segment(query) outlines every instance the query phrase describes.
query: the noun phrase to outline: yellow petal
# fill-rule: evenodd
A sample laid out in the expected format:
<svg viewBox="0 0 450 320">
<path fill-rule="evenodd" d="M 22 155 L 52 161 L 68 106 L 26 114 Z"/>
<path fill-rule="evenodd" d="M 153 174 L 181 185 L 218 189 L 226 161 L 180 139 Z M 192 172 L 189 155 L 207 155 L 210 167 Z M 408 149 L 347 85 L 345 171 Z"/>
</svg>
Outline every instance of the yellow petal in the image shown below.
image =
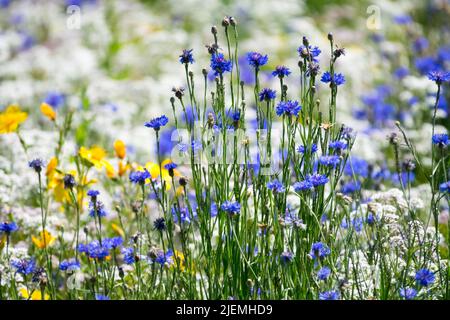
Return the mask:
<svg viewBox="0 0 450 320">
<path fill-rule="evenodd" d="M 56 117 L 56 113 L 52 106 L 51 106 L 45 102 L 41 104 L 40 109 L 43 115 L 47 117 L 49 120 L 54 121 L 55 121 Z"/>
<path fill-rule="evenodd" d="M 47 176 L 51 175 L 56 168 L 58 164 L 58 161 L 56 157 L 52 157 L 48 163 L 47 165 L 46 174 Z"/>
<path fill-rule="evenodd" d="M 116 156 L 121 159 L 124 159 L 126 155 L 126 147 L 125 143 L 121 140 L 116 140 L 114 143 L 114 148 Z"/>
<path fill-rule="evenodd" d="M 114 223 L 112 223 L 111 226 L 112 229 L 123 238 L 125 238 L 125 234 L 122 228 L 118 225 Z"/>
<path fill-rule="evenodd" d="M 4 112 L 0 113 L 0 134 L 12 133 L 16 131 L 19 125 L 27 119 L 28 115 L 26 112 L 21 111 L 19 106 L 15 105 L 10 105 Z"/>
</svg>

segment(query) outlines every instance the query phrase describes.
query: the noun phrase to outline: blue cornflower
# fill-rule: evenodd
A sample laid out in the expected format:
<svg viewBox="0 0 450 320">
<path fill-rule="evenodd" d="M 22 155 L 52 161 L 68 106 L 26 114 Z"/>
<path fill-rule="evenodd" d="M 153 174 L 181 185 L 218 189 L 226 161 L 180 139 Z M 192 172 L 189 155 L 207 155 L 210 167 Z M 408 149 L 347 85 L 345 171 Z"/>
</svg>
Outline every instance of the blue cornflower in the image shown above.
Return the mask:
<svg viewBox="0 0 450 320">
<path fill-rule="evenodd" d="M 413 289 L 415 288 L 410 288 L 408 287 L 406 288 L 402 288 L 399 290 L 400 296 L 406 300 L 413 300 L 417 295 L 417 290 Z"/>
<path fill-rule="evenodd" d="M 62 271 L 73 271 L 81 269 L 80 268 L 80 262 L 74 259 L 69 259 L 71 260 L 65 260 L 60 263 L 59 268 Z"/>
<path fill-rule="evenodd" d="M 211 203 L 210 212 L 210 216 L 212 217 L 216 217 L 218 213 L 218 208 L 216 203 L 214 202 Z"/>
<path fill-rule="evenodd" d="M 96 294 L 95 297 L 96 300 L 109 300 L 111 299 L 107 296 L 99 294 Z"/>
<path fill-rule="evenodd" d="M 320 293 L 319 294 L 319 300 L 338 300 L 340 295 L 338 291 L 328 291 Z"/>
<path fill-rule="evenodd" d="M 194 58 L 192 53 L 193 49 L 187 50 L 188 49 L 184 49 L 182 53 L 179 57 L 180 57 L 179 60 L 181 64 L 191 64 L 195 62 Z"/>
<path fill-rule="evenodd" d="M 285 188 L 281 182 L 279 180 L 275 179 L 267 183 L 267 188 L 275 193 L 281 193 L 285 192 L 286 189 Z"/>
<path fill-rule="evenodd" d="M 363 178 L 367 178 L 369 174 L 369 166 L 366 160 L 357 157 L 351 156 L 351 161 L 347 161 L 347 162 L 344 169 L 344 173 L 348 176 L 354 177 L 353 176 L 353 175 L 362 177 Z"/>
<path fill-rule="evenodd" d="M 435 84 L 439 84 L 450 81 L 450 72 L 440 71 L 432 71 L 428 73 L 428 78 L 433 81 L 437 83 Z"/>
<path fill-rule="evenodd" d="M 304 181 L 296 182 L 293 186 L 293 187 L 296 192 L 309 191 L 313 190 L 314 188 L 313 184 L 308 180 L 302 180 Z"/>
<path fill-rule="evenodd" d="M 282 78 L 287 77 L 292 72 L 285 66 L 277 66 L 273 72 L 272 71 L 272 76 Z"/>
<path fill-rule="evenodd" d="M 106 245 L 109 243 L 103 241 L 102 245 L 96 240 L 86 245 L 82 244 L 81 243 L 78 247 L 78 251 L 86 254 L 91 258 L 95 259 L 102 260 L 109 256 L 110 245 Z"/>
<path fill-rule="evenodd" d="M 95 200 L 95 202 L 93 201 L 92 200 L 89 204 L 89 215 L 92 217 L 105 217 L 107 214 L 106 209 L 105 211 L 104 205 L 101 201 Z"/>
<path fill-rule="evenodd" d="M 406 15 L 398 15 L 394 17 L 394 20 L 397 24 L 404 25 L 411 23 L 413 21 L 410 15 L 404 14 Z"/>
<path fill-rule="evenodd" d="M 259 94 L 259 101 L 268 101 L 272 100 L 276 98 L 276 92 L 277 91 L 273 90 L 267 88 L 263 88 Z"/>
<path fill-rule="evenodd" d="M 216 76 L 222 74 L 226 72 L 231 72 L 232 68 L 233 65 L 231 61 L 225 59 L 224 55 L 221 53 L 216 53 L 211 55 L 211 61 L 210 65 Z"/>
<path fill-rule="evenodd" d="M 173 177 L 174 175 L 174 170 L 177 168 L 177 164 L 176 164 L 172 162 L 165 164 L 164 167 L 169 172 L 169 176 Z"/>
<path fill-rule="evenodd" d="M 8 235 L 13 232 L 17 231 L 18 229 L 18 227 L 16 223 L 14 222 L 3 222 L 1 223 L 0 224 L 0 233 L 4 233 Z"/>
<path fill-rule="evenodd" d="M 319 163 L 322 165 L 326 166 L 330 166 L 334 168 L 338 165 L 340 161 L 340 157 L 335 155 L 331 155 L 333 156 L 321 156 L 319 159 Z"/>
<path fill-rule="evenodd" d="M 371 226 L 372 225 L 377 221 L 377 217 L 374 214 L 370 213 L 369 213 L 366 219 L 366 223 Z"/>
<path fill-rule="evenodd" d="M 161 116 L 156 118 L 155 118 L 145 123 L 144 125 L 149 128 L 153 128 L 155 131 L 159 131 L 161 127 L 164 127 L 168 122 L 168 118 L 164 115 Z"/>
<path fill-rule="evenodd" d="M 285 115 L 288 116 L 298 116 L 299 113 L 302 108 L 298 101 L 294 100 L 290 100 L 286 101 L 280 101 L 276 108 L 276 114 L 279 116 Z"/>
<path fill-rule="evenodd" d="M 363 219 L 359 217 L 356 217 L 352 219 L 352 225 L 354 229 L 357 233 L 361 232 L 363 227 Z"/>
<path fill-rule="evenodd" d="M 297 192 L 308 191 L 312 191 L 314 188 L 312 182 L 307 179 L 305 180 L 294 183 L 293 187 L 296 193 Z"/>
<path fill-rule="evenodd" d="M 144 171 L 137 171 L 131 172 L 129 176 L 129 180 L 133 183 L 140 184 L 142 185 L 145 184 L 145 180 L 151 178 L 151 176 L 147 169 L 144 169 Z"/>
<path fill-rule="evenodd" d="M 329 277 L 331 273 L 331 269 L 329 267 L 325 266 L 318 271 L 317 276 L 319 280 L 325 280 Z"/>
<path fill-rule="evenodd" d="M 286 251 L 281 254 L 280 259 L 282 262 L 282 263 L 286 264 L 292 261 L 294 256 L 294 254 L 292 252 Z"/>
<path fill-rule="evenodd" d="M 312 184 L 315 187 L 317 187 L 321 185 L 325 185 L 329 180 L 326 175 L 323 175 L 316 173 L 307 178 Z"/>
<path fill-rule="evenodd" d="M 96 198 L 100 193 L 98 190 L 90 189 L 89 191 L 88 189 L 87 195 L 92 198 Z"/>
<path fill-rule="evenodd" d="M 183 207 L 178 209 L 174 207 L 172 207 L 172 213 L 174 222 L 178 224 L 179 220 L 178 216 L 180 216 L 181 222 L 182 223 L 190 223 L 191 221 L 191 217 L 189 211 L 187 207 Z"/>
<path fill-rule="evenodd" d="M 309 45 L 308 48 L 306 46 L 302 45 L 297 49 L 297 50 L 301 58 L 309 58 L 310 56 L 312 61 L 317 63 L 318 61 L 317 57 L 320 55 L 321 51 L 317 46 L 312 47 L 314 46 Z"/>
<path fill-rule="evenodd" d="M 156 256 L 153 261 L 161 265 L 161 267 L 166 266 L 164 265 L 169 265 L 173 264 L 173 251 L 170 249 L 168 249 L 168 250 L 165 254 L 163 250 L 159 250 L 156 254 Z"/>
<path fill-rule="evenodd" d="M 415 279 L 419 285 L 424 286 L 426 287 L 430 285 L 435 281 L 435 277 L 434 273 L 429 270 L 424 268 L 425 269 L 421 269 L 416 272 Z"/>
<path fill-rule="evenodd" d="M 333 150 L 339 151 L 347 149 L 348 146 L 346 142 L 336 140 L 337 141 L 334 141 L 330 142 L 329 147 L 331 149 L 335 149 Z"/>
<path fill-rule="evenodd" d="M 44 102 L 56 109 L 63 105 L 65 102 L 65 95 L 61 93 L 54 91 L 50 91 L 52 92 L 48 92 L 44 100 Z"/>
<path fill-rule="evenodd" d="M 248 52 L 247 55 L 247 59 L 249 63 L 249 65 L 257 69 L 262 66 L 268 63 L 268 57 L 267 55 L 263 55 L 257 52 Z"/>
<path fill-rule="evenodd" d="M 153 225 L 155 229 L 156 230 L 161 232 L 162 231 L 166 230 L 166 223 L 164 218 L 162 217 L 161 217 L 154 220 Z"/>
<path fill-rule="evenodd" d="M 124 262 L 127 264 L 132 264 L 135 262 L 135 258 L 134 249 L 131 247 L 125 247 L 121 249 L 121 252 L 123 255 Z"/>
<path fill-rule="evenodd" d="M 111 238 L 105 238 L 102 242 L 103 246 L 109 249 L 114 249 L 122 245 L 123 243 L 123 238 L 119 236 Z"/>
<path fill-rule="evenodd" d="M 331 252 L 330 248 L 326 245 L 321 242 L 315 242 L 317 243 L 313 243 L 311 248 L 310 255 L 313 259 L 317 259 L 317 258 L 321 259 L 329 255 Z"/>
<path fill-rule="evenodd" d="M 33 259 L 15 259 L 11 261 L 11 265 L 15 268 L 16 268 L 16 272 L 21 273 L 19 274 L 27 275 L 33 272 L 36 268 L 35 260 Z"/>
<path fill-rule="evenodd" d="M 29 167 L 34 169 L 37 173 L 40 173 L 42 171 L 42 167 L 44 166 L 43 160 L 39 159 L 35 159 L 29 162 Z"/>
<path fill-rule="evenodd" d="M 441 183 L 439 187 L 440 192 L 445 193 L 450 193 L 450 181 L 446 181 L 448 182 Z"/>
<path fill-rule="evenodd" d="M 329 84 L 334 85 L 338 86 L 341 85 L 345 83 L 345 77 L 340 73 L 335 73 L 333 77 L 331 75 L 328 71 L 324 73 L 323 72 L 321 79 L 322 82 L 327 83 L 331 83 Z"/>
<path fill-rule="evenodd" d="M 230 215 L 236 215 L 240 213 L 241 206 L 240 205 L 238 202 L 225 201 L 221 206 L 220 208 L 224 211 L 228 213 Z"/>
<path fill-rule="evenodd" d="M 308 146 L 301 145 L 297 148 L 297 152 L 300 153 L 304 154 L 309 148 Z M 311 147 L 311 153 L 315 153 L 318 149 L 317 145 L 313 143 Z"/>
<path fill-rule="evenodd" d="M 441 148 L 442 148 L 446 147 L 449 143 L 448 135 L 446 134 L 434 134 L 432 137 L 432 143 L 436 145 Z"/>
</svg>

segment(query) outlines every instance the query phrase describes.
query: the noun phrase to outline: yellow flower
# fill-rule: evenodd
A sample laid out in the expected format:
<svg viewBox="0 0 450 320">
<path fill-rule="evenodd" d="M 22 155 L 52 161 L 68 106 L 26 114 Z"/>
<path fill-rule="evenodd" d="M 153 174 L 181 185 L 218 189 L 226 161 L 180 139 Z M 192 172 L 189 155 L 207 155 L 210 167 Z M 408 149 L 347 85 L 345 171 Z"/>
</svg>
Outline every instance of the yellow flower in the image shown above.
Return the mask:
<svg viewBox="0 0 450 320">
<path fill-rule="evenodd" d="M 34 236 L 32 236 L 32 241 L 39 249 L 43 249 L 52 245 L 56 239 L 56 238 L 51 235 L 47 230 L 44 230 L 44 232 L 41 231 L 40 233 L 40 237 L 38 238 Z"/>
<path fill-rule="evenodd" d="M 0 134 L 11 133 L 17 130 L 19 125 L 27 119 L 28 115 L 26 112 L 21 111 L 19 106 L 15 105 L 9 105 L 4 112 L 0 113 Z"/>
<path fill-rule="evenodd" d="M 52 106 L 51 106 L 45 102 L 41 104 L 40 109 L 43 115 L 47 117 L 49 120 L 54 121 L 56 120 L 56 113 Z"/>
<path fill-rule="evenodd" d="M 46 176 L 49 177 L 55 172 L 55 170 L 58 165 L 58 161 L 56 157 L 52 157 L 48 163 L 47 165 L 46 172 Z"/>
<path fill-rule="evenodd" d="M 126 147 L 125 143 L 121 140 L 116 140 L 114 143 L 114 148 L 116 156 L 120 159 L 124 159 L 126 155 Z"/>
<path fill-rule="evenodd" d="M 131 167 L 129 164 L 122 161 L 119 161 L 118 168 L 118 172 L 119 176 L 123 176 Z"/>
<path fill-rule="evenodd" d="M 106 156 L 106 151 L 102 148 L 98 146 L 93 146 L 89 149 L 85 147 L 81 147 L 79 151 L 79 156 L 80 154 L 81 158 L 92 164 L 97 168 L 99 169 L 103 168 L 104 164 L 104 159 Z"/>
<path fill-rule="evenodd" d="M 22 297 L 26 299 L 37 300 L 43 300 L 42 298 L 42 294 L 40 290 L 35 290 L 31 292 L 31 296 L 30 298 L 30 294 L 26 288 L 23 288 L 19 290 L 19 291 Z M 44 299 L 47 300 L 50 298 L 48 294 L 44 293 Z"/>
</svg>

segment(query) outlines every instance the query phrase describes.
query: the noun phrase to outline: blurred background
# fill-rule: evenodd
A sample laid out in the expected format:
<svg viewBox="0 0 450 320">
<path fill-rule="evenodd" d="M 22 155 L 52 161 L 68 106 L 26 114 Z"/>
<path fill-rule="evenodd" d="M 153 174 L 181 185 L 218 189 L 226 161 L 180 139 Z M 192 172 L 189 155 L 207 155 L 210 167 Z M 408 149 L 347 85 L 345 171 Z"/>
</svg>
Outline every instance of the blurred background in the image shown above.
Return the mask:
<svg viewBox="0 0 450 320">
<path fill-rule="evenodd" d="M 100 145 L 112 154 L 113 140 L 118 139 L 125 141 L 130 159 L 141 162 L 156 160 L 154 141 L 143 123 L 152 117 L 166 114 L 171 118 L 171 87 L 185 85 L 184 67 L 177 61 L 182 49 L 192 49 L 196 62 L 191 68 L 196 74 L 196 83 L 202 83 L 201 69 L 209 67 L 209 57 L 205 46 L 213 41 L 211 26 L 218 25 L 220 44 L 225 45 L 221 24 L 224 15 L 234 16 L 238 23 L 241 76 L 248 86 L 247 97 L 251 97 L 252 75 L 245 60 L 246 51 L 256 51 L 269 55 L 269 62 L 262 74 L 263 86 L 278 88 L 278 80 L 270 77 L 270 72 L 279 64 L 287 65 L 293 72 L 287 82 L 293 99 L 298 86 L 297 49 L 305 36 L 323 51 L 320 56 L 321 72 L 326 71 L 330 55 L 327 33 L 332 32 L 337 45 L 345 48 L 345 57 L 339 60 L 336 67 L 347 79 L 338 96 L 338 120 L 355 129 L 358 134 L 355 152 L 367 161 L 383 166 L 383 150 L 388 148 L 385 137 L 394 127 L 395 120 L 401 120 L 416 141 L 422 154 L 428 154 L 430 134 L 430 113 L 436 88 L 426 77 L 428 70 L 448 69 L 450 58 L 449 30 L 450 4 L 449 0 L 409 1 L 286 0 L 282 1 L 257 0 L 140 0 L 71 0 L 0 0 L 0 111 L 12 104 L 17 104 L 29 114 L 29 119 L 22 125 L 21 132 L 30 149 L 29 154 L 47 159 L 52 156 L 58 137 L 51 123 L 40 113 L 39 106 L 44 100 L 62 115 L 68 109 L 75 109 L 73 133 L 62 151 L 67 160 L 81 146 Z M 0 196 L 14 201 L 14 191 L 27 186 L 27 160 L 15 135 L 0 135 Z M 449 91 L 445 86 L 439 106 L 439 125 L 449 130 L 448 111 Z M 318 84 L 318 93 L 324 104 L 330 98 L 327 86 Z M 169 140 L 161 152 L 167 153 L 172 149 L 169 127 L 164 138 Z"/>
</svg>

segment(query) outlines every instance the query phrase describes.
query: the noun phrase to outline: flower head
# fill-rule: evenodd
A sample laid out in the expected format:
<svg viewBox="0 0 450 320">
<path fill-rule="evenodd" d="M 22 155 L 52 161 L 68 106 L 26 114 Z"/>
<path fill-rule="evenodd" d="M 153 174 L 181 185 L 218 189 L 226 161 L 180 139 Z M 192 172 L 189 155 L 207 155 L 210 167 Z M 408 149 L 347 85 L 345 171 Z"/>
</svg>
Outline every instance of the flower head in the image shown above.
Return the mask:
<svg viewBox="0 0 450 320">
<path fill-rule="evenodd" d="M 226 201 L 221 205 L 221 209 L 226 212 L 230 215 L 236 215 L 240 213 L 241 205 L 237 202 Z"/>
<path fill-rule="evenodd" d="M 188 49 L 184 49 L 182 53 L 179 57 L 179 59 L 180 63 L 185 64 L 191 64 L 195 62 L 194 58 L 192 53 L 193 49 L 187 50 Z"/>
<path fill-rule="evenodd" d="M 39 159 L 35 159 L 29 162 L 29 167 L 34 169 L 37 173 L 40 173 L 42 171 L 42 167 L 44 167 L 44 165 L 43 160 Z"/>
<path fill-rule="evenodd" d="M 75 177 L 71 174 L 65 174 L 65 175 L 63 179 L 64 187 L 66 189 L 72 189 L 76 184 Z"/>
<path fill-rule="evenodd" d="M 299 113 L 302 107 L 299 105 L 298 101 L 294 100 L 289 100 L 287 101 L 280 101 L 276 108 L 276 114 L 279 116 L 285 115 L 288 116 L 298 116 Z"/>
<path fill-rule="evenodd" d="M 276 98 L 276 92 L 277 91 L 273 90 L 267 88 L 263 88 L 259 94 L 259 101 L 268 101 L 272 100 Z"/>
<path fill-rule="evenodd" d="M 18 229 L 18 227 L 16 223 L 14 222 L 3 222 L 1 223 L 0 224 L 0 233 L 4 233 L 8 235 L 13 232 L 17 231 Z"/>
<path fill-rule="evenodd" d="M 114 149 L 116 156 L 120 159 L 124 159 L 126 155 L 126 147 L 125 143 L 121 140 L 115 140 L 114 143 Z"/>
<path fill-rule="evenodd" d="M 281 254 L 280 259 L 281 260 L 283 264 L 287 264 L 293 260 L 294 256 L 294 254 L 293 253 L 289 251 L 286 251 Z"/>
<path fill-rule="evenodd" d="M 326 280 L 329 276 L 331 273 L 331 269 L 329 267 L 325 266 L 318 271 L 317 276 L 319 280 Z"/>
<path fill-rule="evenodd" d="M 145 184 L 146 179 L 152 178 L 148 170 L 146 168 L 142 171 L 134 171 L 130 173 L 129 178 L 132 183 L 141 184 L 141 185 Z"/>
<path fill-rule="evenodd" d="M 331 167 L 335 168 L 339 163 L 340 161 L 340 157 L 335 155 L 330 155 L 332 156 L 321 156 L 319 159 L 319 163 L 322 165 Z"/>
<path fill-rule="evenodd" d="M 399 290 L 400 296 L 406 300 L 413 300 L 417 295 L 417 290 L 413 289 L 415 288 L 410 288 L 408 287 L 406 288 L 402 288 Z"/>
<path fill-rule="evenodd" d="M 59 268 L 62 271 L 73 271 L 81 269 L 80 268 L 80 262 L 74 259 L 69 259 L 71 260 L 64 260 L 60 263 Z"/>
<path fill-rule="evenodd" d="M 441 183 L 439 187 L 440 192 L 445 193 L 450 193 L 450 181 L 446 181 L 448 182 Z"/>
<path fill-rule="evenodd" d="M 211 61 L 210 65 L 216 76 L 222 74 L 226 72 L 231 72 L 232 68 L 233 65 L 231 61 L 225 59 L 224 55 L 221 53 L 213 53 L 211 57 Z"/>
<path fill-rule="evenodd" d="M 324 83 L 331 83 L 329 84 L 334 85 L 338 86 L 341 85 L 345 83 L 345 77 L 340 73 L 336 73 L 332 76 L 328 71 L 322 74 L 321 81 Z"/>
<path fill-rule="evenodd" d="M 317 187 L 321 185 L 325 185 L 328 181 L 329 180 L 326 175 L 323 175 L 316 173 L 312 175 L 307 177 L 307 179 L 311 182 L 314 187 Z"/>
<path fill-rule="evenodd" d="M 446 134 L 434 134 L 432 137 L 432 143 L 436 145 L 441 148 L 445 148 L 449 143 L 448 135 Z"/>
<path fill-rule="evenodd" d="M 52 106 L 44 102 L 44 103 L 41 104 L 40 109 L 41 113 L 49 119 L 49 120 L 54 121 L 56 120 L 56 113 Z"/>
<path fill-rule="evenodd" d="M 440 71 L 430 71 L 428 74 L 428 78 L 433 81 L 437 84 L 439 85 L 445 82 L 446 82 L 450 81 L 450 72 Z"/>
<path fill-rule="evenodd" d="M 162 231 L 166 230 L 166 223 L 164 218 L 162 217 L 155 219 L 153 225 L 155 229 L 156 230 L 161 232 Z"/>
<path fill-rule="evenodd" d="M 317 46 L 313 46 L 309 45 L 310 46 L 301 45 L 297 50 L 301 58 L 310 59 L 314 62 L 316 62 L 317 64 L 318 60 L 317 57 L 320 55 L 321 51 Z"/>
<path fill-rule="evenodd" d="M 110 298 L 108 296 L 99 294 L 96 294 L 95 296 L 95 300 L 110 300 Z"/>
<path fill-rule="evenodd" d="M 89 215 L 92 217 L 104 217 L 108 214 L 107 213 L 102 202 L 95 199 L 89 203 Z"/>
<path fill-rule="evenodd" d="M 277 66 L 273 72 L 272 71 L 272 76 L 282 78 L 289 76 L 290 73 L 291 75 L 291 71 L 285 66 Z"/>
<path fill-rule="evenodd" d="M 27 275 L 33 272 L 36 268 L 35 260 L 33 259 L 15 259 L 11 261 L 11 265 L 15 268 L 18 273 L 25 275 Z"/>
<path fill-rule="evenodd" d="M 51 233 L 46 230 L 42 231 L 44 232 L 41 231 L 39 235 L 39 237 L 32 236 L 32 241 L 35 245 L 37 248 L 42 249 L 46 248 L 52 245 L 56 239 L 56 237 L 53 237 Z"/>
<path fill-rule="evenodd" d="M 331 252 L 330 248 L 326 245 L 321 242 L 317 242 L 312 244 L 311 250 L 309 254 L 314 259 L 320 258 L 321 259 L 329 255 Z"/>
<path fill-rule="evenodd" d="M 249 65 L 257 69 L 262 66 L 268 63 L 268 57 L 267 55 L 263 55 L 257 52 L 248 52 L 247 55 L 247 59 L 249 63 Z"/>
<path fill-rule="evenodd" d="M 425 269 L 421 269 L 416 272 L 415 279 L 419 285 L 426 287 L 430 285 L 435 281 L 435 277 L 434 273 L 429 270 L 424 268 Z"/>
<path fill-rule="evenodd" d="M 301 145 L 297 148 L 297 152 L 300 153 L 304 154 L 304 153 L 308 151 L 309 148 L 311 151 L 311 153 L 315 153 L 318 149 L 317 145 L 313 143 L 311 146 L 311 147 L 306 146 L 302 145 Z"/>
<path fill-rule="evenodd" d="M 285 188 L 281 182 L 279 180 L 275 179 L 267 183 L 267 188 L 275 193 L 281 193 L 285 192 L 286 189 Z"/>
<path fill-rule="evenodd" d="M 21 111 L 19 106 L 15 105 L 11 105 L 6 108 L 6 110 L 0 113 L 0 134 L 12 133 L 18 130 L 19 125 L 27 119 L 28 115 L 26 112 Z"/>
<path fill-rule="evenodd" d="M 338 291 L 328 291 L 320 293 L 319 294 L 319 300 L 338 300 L 340 295 Z"/>
<path fill-rule="evenodd" d="M 168 118 L 164 115 L 161 116 L 156 118 L 155 118 L 145 123 L 144 125 L 149 128 L 153 128 L 155 131 L 159 131 L 161 127 L 164 127 L 168 122 Z"/>
<path fill-rule="evenodd" d="M 173 251 L 170 249 L 168 249 L 166 253 L 162 250 L 158 250 L 155 257 L 154 257 L 153 261 L 161 265 L 161 267 L 165 266 L 169 266 L 174 263 L 173 258 Z"/>
<path fill-rule="evenodd" d="M 125 247 L 121 249 L 121 252 L 123 255 L 124 262 L 127 264 L 133 264 L 135 261 L 135 257 L 134 248 L 132 247 Z"/>
<path fill-rule="evenodd" d="M 304 181 L 296 182 L 293 186 L 293 187 L 296 192 L 309 191 L 313 190 L 314 188 L 313 184 L 308 180 L 302 180 Z"/>
<path fill-rule="evenodd" d="M 347 149 L 348 146 L 347 143 L 346 143 L 342 141 L 337 140 L 335 141 L 330 142 L 329 147 L 331 149 L 335 149 L 333 150 L 339 151 Z"/>
</svg>

